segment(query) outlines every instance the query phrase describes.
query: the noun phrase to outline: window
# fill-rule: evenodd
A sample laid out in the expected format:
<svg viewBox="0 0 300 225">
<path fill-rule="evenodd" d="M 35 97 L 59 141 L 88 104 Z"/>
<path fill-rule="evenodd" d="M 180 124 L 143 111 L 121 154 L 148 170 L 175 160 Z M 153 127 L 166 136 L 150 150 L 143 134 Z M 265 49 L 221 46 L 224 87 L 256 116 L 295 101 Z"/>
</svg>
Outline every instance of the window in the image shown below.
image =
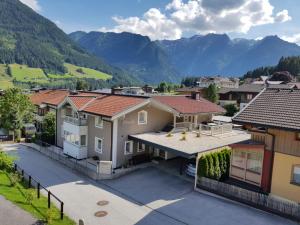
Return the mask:
<svg viewBox="0 0 300 225">
<path fill-rule="evenodd" d="M 145 144 L 144 144 L 140 142 L 138 142 L 138 147 L 137 152 L 141 152 L 145 151 Z"/>
<path fill-rule="evenodd" d="M 82 146 L 86 146 L 86 135 L 81 135 L 80 140 L 80 145 Z"/>
<path fill-rule="evenodd" d="M 253 96 L 252 94 L 247 94 L 247 100 L 252 100 Z"/>
<path fill-rule="evenodd" d="M 295 165 L 294 167 L 293 165 L 292 172 L 292 179 L 291 183 L 295 184 L 300 185 L 300 165 Z"/>
<path fill-rule="evenodd" d="M 239 151 L 235 150 L 233 150 L 232 163 L 232 165 L 240 168 L 244 168 L 245 167 L 246 157 L 246 153 L 244 152 Z"/>
<path fill-rule="evenodd" d="M 103 141 L 102 139 L 96 137 L 95 140 L 95 151 L 99 153 L 102 153 Z"/>
<path fill-rule="evenodd" d="M 141 111 L 139 112 L 138 113 L 138 124 L 140 125 L 147 124 L 147 112 L 145 111 Z"/>
<path fill-rule="evenodd" d="M 133 142 L 131 141 L 127 141 L 125 142 L 124 153 L 126 155 L 134 153 L 133 152 Z"/>
<path fill-rule="evenodd" d="M 249 152 L 247 156 L 247 170 L 251 172 L 258 173 L 256 174 L 261 174 L 262 168 L 262 153 L 254 152 Z"/>
<path fill-rule="evenodd" d="M 296 140 L 300 141 L 300 132 L 299 132 L 297 133 L 296 134 Z"/>
<path fill-rule="evenodd" d="M 96 118 L 95 116 L 95 127 L 102 128 L 103 128 L 103 121 L 102 117 L 97 116 Z"/>
</svg>

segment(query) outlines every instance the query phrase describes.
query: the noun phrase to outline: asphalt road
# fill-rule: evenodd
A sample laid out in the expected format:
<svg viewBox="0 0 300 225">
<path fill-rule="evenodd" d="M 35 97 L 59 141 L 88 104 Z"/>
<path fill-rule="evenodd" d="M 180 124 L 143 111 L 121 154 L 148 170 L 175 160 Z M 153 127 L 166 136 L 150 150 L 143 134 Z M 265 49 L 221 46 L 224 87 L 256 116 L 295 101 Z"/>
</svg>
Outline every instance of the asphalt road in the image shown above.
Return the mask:
<svg viewBox="0 0 300 225">
<path fill-rule="evenodd" d="M 35 151 L 20 145 L 11 145 L 4 148 L 11 153 L 19 156 L 18 163 L 24 170 L 32 175 L 36 179 L 40 180 L 43 185 L 47 187 L 56 195 L 64 201 L 65 205 L 65 212 L 76 221 L 83 219 L 87 225 L 101 224 L 106 225 L 131 225 L 135 224 L 142 225 L 180 225 L 185 224 L 222 225 L 226 224 L 233 225 L 296 225 L 297 223 L 253 208 L 220 198 L 205 194 L 193 191 L 192 184 L 152 167 L 139 170 L 118 179 L 96 182 L 80 175 L 60 164 Z M 94 214 L 99 211 L 104 211 L 108 214 L 103 217 L 95 217 Z M 108 205 L 100 206 L 96 204 L 100 201 L 107 201 Z"/>
</svg>

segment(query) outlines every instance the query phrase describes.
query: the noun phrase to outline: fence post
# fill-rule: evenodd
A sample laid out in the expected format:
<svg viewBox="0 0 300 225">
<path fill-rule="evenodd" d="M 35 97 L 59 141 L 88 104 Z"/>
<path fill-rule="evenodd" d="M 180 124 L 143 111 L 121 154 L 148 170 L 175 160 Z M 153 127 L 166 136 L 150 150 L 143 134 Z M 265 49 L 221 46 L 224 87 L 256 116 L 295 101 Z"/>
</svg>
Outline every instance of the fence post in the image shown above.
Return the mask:
<svg viewBox="0 0 300 225">
<path fill-rule="evenodd" d="M 31 179 L 32 179 L 30 175 L 29 174 L 28 187 L 29 188 L 31 188 Z"/>
<path fill-rule="evenodd" d="M 17 164 L 14 164 L 14 171 L 17 172 Z"/>
<path fill-rule="evenodd" d="M 60 212 L 61 218 L 62 221 L 63 219 L 63 210 L 64 204 L 65 203 L 61 202 Z"/>
<path fill-rule="evenodd" d="M 22 169 L 21 173 L 22 177 L 21 180 L 23 183 L 24 179 L 24 170 Z"/>
<path fill-rule="evenodd" d="M 37 197 L 40 198 L 40 183 L 37 183 Z"/>
<path fill-rule="evenodd" d="M 48 207 L 50 210 L 50 202 L 51 204 L 50 200 L 51 194 L 49 190 L 48 192 Z"/>
</svg>

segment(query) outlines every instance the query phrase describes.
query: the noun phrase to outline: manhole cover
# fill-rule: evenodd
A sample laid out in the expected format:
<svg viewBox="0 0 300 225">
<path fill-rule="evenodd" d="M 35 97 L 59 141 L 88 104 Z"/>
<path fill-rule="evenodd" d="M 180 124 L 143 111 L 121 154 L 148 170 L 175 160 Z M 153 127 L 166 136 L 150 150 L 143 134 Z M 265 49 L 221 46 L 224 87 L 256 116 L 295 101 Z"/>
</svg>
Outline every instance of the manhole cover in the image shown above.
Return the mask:
<svg viewBox="0 0 300 225">
<path fill-rule="evenodd" d="M 99 211 L 94 214 L 96 218 L 97 217 L 103 217 L 107 215 L 108 213 L 105 211 Z"/>
<path fill-rule="evenodd" d="M 102 206 L 108 205 L 109 203 L 109 201 L 102 200 L 102 201 L 97 202 L 97 205 Z"/>
</svg>

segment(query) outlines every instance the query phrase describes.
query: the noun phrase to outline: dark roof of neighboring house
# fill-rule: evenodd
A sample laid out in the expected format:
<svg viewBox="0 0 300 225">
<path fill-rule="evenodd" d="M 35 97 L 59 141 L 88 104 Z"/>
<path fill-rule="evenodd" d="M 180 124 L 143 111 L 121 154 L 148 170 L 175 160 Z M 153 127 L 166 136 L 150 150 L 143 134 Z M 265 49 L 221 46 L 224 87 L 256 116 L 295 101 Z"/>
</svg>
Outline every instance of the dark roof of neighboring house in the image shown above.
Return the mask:
<svg viewBox="0 0 300 225">
<path fill-rule="evenodd" d="M 224 113 L 225 111 L 223 108 L 203 98 L 201 98 L 198 100 L 193 99 L 189 96 L 155 96 L 152 98 L 159 102 L 168 106 L 180 113 L 185 114 L 209 113 Z"/>
<path fill-rule="evenodd" d="M 264 89 L 265 85 L 263 84 L 244 84 L 238 87 L 239 88 L 231 89 L 230 92 L 237 92 L 254 93 L 258 93 L 262 91 Z"/>
<path fill-rule="evenodd" d="M 124 111 L 138 105 L 147 100 L 147 98 L 134 97 L 118 95 L 110 95 L 103 97 L 99 97 L 96 99 L 92 101 L 86 106 L 81 110 L 88 113 L 89 113 L 98 115 L 111 117 Z"/>
<path fill-rule="evenodd" d="M 283 129 L 300 130 L 300 89 L 282 89 L 268 88 L 262 92 L 247 106 L 239 113 L 233 118 L 233 122 L 237 123 L 258 125 L 261 126 L 281 128 Z"/>
</svg>

